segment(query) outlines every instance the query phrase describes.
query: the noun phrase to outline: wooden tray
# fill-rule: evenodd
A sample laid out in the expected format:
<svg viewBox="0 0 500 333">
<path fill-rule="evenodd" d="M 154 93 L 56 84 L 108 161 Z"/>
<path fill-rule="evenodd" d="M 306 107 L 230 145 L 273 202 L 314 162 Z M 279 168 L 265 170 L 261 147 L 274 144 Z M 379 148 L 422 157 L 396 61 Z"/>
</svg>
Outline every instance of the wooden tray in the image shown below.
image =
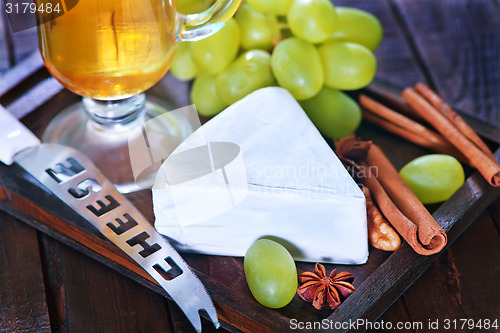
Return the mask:
<svg viewBox="0 0 500 333">
<path fill-rule="evenodd" d="M 307 329 L 303 331 L 336 331 L 340 332 L 363 331 L 364 325 L 353 326 L 348 324 L 360 319 L 372 321 L 379 317 L 424 271 L 438 256 L 419 256 L 405 243 L 395 253 L 389 253 L 371 248 L 367 264 L 356 266 L 326 265 L 328 271 L 334 268 L 355 273 L 356 292 L 333 313 L 328 310 L 316 311 L 313 307 L 296 296 L 290 304 L 279 310 L 268 309 L 258 304 L 250 294 L 244 277 L 242 258 L 211 256 L 189 254 L 183 255 L 202 280 L 214 300 L 223 327 L 231 331 L 262 332 L 288 331 L 293 323 L 316 323 L 318 329 Z M 121 251 L 97 233 L 91 226 L 16 165 L 8 167 L 0 164 L 0 208 L 33 227 L 135 280 L 162 295 L 169 297 L 148 275 Z M 0 86 L 0 103 L 4 105 L 38 135 L 42 133 L 49 120 L 65 107 L 77 101 L 78 97 L 65 90 L 47 73 L 39 56 L 35 53 L 4 76 Z M 470 175 L 463 186 L 445 203 L 437 207 L 432 207 L 434 217 L 447 233 L 450 245 L 486 207 L 500 194 L 500 189 L 488 186 L 478 173 L 469 171 Z M 386 151 L 397 169 L 411 159 L 427 152 L 368 124 L 363 124 L 357 133 L 364 138 L 374 140 Z M 164 96 L 165 86 L 172 94 L 168 97 L 175 106 L 187 98 L 188 87 L 166 77 L 152 92 Z M 401 102 L 394 88 L 375 81 L 364 92 L 377 99 L 396 105 Z M 154 221 L 150 192 L 144 191 L 127 196 L 150 221 Z M 500 130 L 471 118 L 466 118 L 476 131 L 497 147 L 500 142 Z M 313 264 L 297 262 L 298 271 L 313 270 Z M 500 150 L 496 150 L 496 158 L 500 159 Z"/>
</svg>

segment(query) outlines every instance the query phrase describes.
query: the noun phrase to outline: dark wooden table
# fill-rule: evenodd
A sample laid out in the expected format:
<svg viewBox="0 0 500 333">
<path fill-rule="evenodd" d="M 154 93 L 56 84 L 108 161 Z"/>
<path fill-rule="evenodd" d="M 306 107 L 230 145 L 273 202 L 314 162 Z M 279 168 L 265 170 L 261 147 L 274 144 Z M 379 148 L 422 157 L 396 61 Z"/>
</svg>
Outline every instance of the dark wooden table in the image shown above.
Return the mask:
<svg viewBox="0 0 500 333">
<path fill-rule="evenodd" d="M 0 332 L 192 332 L 192 328 L 176 305 L 162 296 L 115 271 L 0 211 Z M 400 0 L 354 1 L 343 0 L 333 2 L 365 9 L 380 17 L 386 36 L 376 53 L 379 64 L 377 79 L 403 88 L 422 80 L 434 88 L 449 102 L 466 113 L 500 128 L 500 0 L 418 0 Z M 441 331 L 445 320 L 456 320 L 458 329 L 449 331 L 493 331 L 477 328 L 460 330 L 463 319 L 500 321 L 500 199 L 486 210 L 378 320 L 379 323 L 424 323 L 439 320 Z M 0 87 L 3 73 L 36 50 L 36 31 L 32 30 L 12 34 L 5 23 L 5 17 L 0 14 Z M 187 105 L 186 95 L 163 91 L 177 105 Z M 161 93 L 164 86 L 171 86 L 173 79 L 168 75 L 154 88 Z M 36 114 L 22 120 L 36 125 Z M 214 331 L 209 323 L 204 321 L 204 332 Z M 409 328 L 401 331 L 414 332 L 431 331 Z M 66 92 L 65 99 L 77 98 Z M 187 86 L 179 84 L 178 88 L 181 92 Z M 237 323 L 241 328 L 245 323 Z"/>
</svg>

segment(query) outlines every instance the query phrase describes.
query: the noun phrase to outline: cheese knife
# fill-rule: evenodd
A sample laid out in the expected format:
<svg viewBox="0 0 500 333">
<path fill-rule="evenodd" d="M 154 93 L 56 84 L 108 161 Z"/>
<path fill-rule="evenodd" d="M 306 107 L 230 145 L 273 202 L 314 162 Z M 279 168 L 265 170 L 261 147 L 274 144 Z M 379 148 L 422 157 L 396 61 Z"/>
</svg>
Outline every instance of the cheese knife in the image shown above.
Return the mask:
<svg viewBox="0 0 500 333">
<path fill-rule="evenodd" d="M 132 204 L 119 192 L 113 186 L 87 157 L 73 148 L 54 144 L 43 143 L 8 111 L 0 105 L 0 161 L 7 165 L 16 163 L 40 182 L 45 187 L 91 224 L 108 239 L 121 249 L 151 275 L 179 306 L 185 314 L 197 332 L 201 332 L 201 325 L 200 311 L 205 311 L 216 327 L 220 326 L 214 305 L 203 284 L 173 247 L 154 228 Z"/>
</svg>

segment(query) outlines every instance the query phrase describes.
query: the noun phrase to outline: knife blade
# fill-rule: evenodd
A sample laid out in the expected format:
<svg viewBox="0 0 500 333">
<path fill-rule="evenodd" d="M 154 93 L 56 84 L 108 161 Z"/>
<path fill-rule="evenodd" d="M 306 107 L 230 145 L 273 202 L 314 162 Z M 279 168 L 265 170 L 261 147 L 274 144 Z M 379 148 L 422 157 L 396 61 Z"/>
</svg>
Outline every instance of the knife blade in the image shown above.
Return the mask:
<svg viewBox="0 0 500 333">
<path fill-rule="evenodd" d="M 200 311 L 204 310 L 217 329 L 220 325 L 214 305 L 203 284 L 178 253 L 125 197 L 116 190 L 113 186 L 86 156 L 72 148 L 54 144 L 44 144 L 8 111 L 0 105 L 0 161 L 9 166 L 15 162 L 34 177 L 50 191 L 90 223 L 107 238 L 127 254 L 152 276 L 180 307 L 197 332 L 201 332 L 201 325 Z"/>
</svg>

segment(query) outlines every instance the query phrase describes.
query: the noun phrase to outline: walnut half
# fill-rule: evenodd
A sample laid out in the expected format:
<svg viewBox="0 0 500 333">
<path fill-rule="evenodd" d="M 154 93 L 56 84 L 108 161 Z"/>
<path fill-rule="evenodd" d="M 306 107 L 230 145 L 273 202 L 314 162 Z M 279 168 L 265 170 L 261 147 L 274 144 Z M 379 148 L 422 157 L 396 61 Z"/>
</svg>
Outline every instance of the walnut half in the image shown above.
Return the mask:
<svg viewBox="0 0 500 333">
<path fill-rule="evenodd" d="M 376 248 L 386 251 L 394 251 L 400 247 L 401 243 L 401 239 L 399 235 L 383 216 L 373 201 L 369 189 L 364 186 L 362 190 L 366 198 L 367 215 L 368 233 L 368 238 L 371 245 Z"/>
</svg>

